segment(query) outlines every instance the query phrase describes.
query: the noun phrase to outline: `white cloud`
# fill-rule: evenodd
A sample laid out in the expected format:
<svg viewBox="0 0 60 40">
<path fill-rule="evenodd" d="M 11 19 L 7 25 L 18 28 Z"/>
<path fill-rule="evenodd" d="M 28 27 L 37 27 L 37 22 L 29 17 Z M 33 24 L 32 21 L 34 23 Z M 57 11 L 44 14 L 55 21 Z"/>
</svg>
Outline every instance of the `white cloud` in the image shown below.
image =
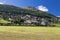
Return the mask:
<svg viewBox="0 0 60 40">
<path fill-rule="evenodd" d="M 4 0 L 0 0 L 0 4 L 5 4 L 7 2 Z"/>
<path fill-rule="evenodd" d="M 59 17 L 60 17 L 60 16 L 56 16 Z"/>
<path fill-rule="evenodd" d="M 0 2 L 0 4 L 5 4 L 2 2 Z"/>
<path fill-rule="evenodd" d="M 40 10 L 46 12 L 48 11 L 48 8 L 44 7 L 46 6 L 41 5 L 39 7 L 38 5 L 38 10 Z"/>
</svg>

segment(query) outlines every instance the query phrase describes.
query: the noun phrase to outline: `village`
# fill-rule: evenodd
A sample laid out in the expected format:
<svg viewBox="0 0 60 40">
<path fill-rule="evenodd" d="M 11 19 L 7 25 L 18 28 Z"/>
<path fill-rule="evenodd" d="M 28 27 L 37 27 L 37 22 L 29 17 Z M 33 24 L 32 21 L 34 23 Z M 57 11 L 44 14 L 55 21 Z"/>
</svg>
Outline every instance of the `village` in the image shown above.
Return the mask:
<svg viewBox="0 0 60 40">
<path fill-rule="evenodd" d="M 22 24 L 25 25 L 23 24 L 32 25 L 34 24 L 34 25 L 38 26 L 42 25 L 40 26 L 46 26 L 50 25 L 51 21 L 51 18 L 46 18 L 48 17 L 44 18 L 46 17 L 39 17 L 28 15 L 23 15 L 25 16 L 20 16 L 20 17 L 19 19 L 18 17 L 16 21 L 16 15 L 15 17 L 12 16 L 8 18 L 8 20 L 17 24 L 21 23 L 20 24 L 20 25 Z"/>
</svg>

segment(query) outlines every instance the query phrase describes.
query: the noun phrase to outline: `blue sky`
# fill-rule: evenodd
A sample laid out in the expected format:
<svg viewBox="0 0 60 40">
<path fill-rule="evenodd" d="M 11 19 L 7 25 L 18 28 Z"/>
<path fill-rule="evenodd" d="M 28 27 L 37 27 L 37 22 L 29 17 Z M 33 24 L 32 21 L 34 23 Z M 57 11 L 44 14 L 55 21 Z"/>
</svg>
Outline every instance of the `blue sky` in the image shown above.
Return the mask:
<svg viewBox="0 0 60 40">
<path fill-rule="evenodd" d="M 38 8 L 40 10 L 45 11 L 57 16 L 60 16 L 60 0 L 0 0 L 0 4 L 7 4 L 14 5 L 19 7 L 30 6 Z"/>
</svg>

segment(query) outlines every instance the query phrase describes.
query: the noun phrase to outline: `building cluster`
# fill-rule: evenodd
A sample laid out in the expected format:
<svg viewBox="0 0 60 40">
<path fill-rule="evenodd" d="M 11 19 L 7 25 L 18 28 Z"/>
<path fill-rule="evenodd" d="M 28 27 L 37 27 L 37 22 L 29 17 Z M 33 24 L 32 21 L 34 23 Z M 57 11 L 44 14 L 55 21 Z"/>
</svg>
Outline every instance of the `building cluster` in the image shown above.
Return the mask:
<svg viewBox="0 0 60 40">
<path fill-rule="evenodd" d="M 21 19 L 25 20 L 22 22 L 25 24 L 34 24 L 37 25 L 35 24 L 46 26 L 44 25 L 49 25 L 50 23 L 49 19 L 50 20 L 49 18 L 38 17 L 29 15 L 23 15 L 25 16 L 20 16 L 20 20 Z M 15 21 L 16 17 L 14 20 L 11 16 L 9 19 L 11 21 Z M 20 22 L 20 21 L 19 20 L 19 22 Z"/>
</svg>

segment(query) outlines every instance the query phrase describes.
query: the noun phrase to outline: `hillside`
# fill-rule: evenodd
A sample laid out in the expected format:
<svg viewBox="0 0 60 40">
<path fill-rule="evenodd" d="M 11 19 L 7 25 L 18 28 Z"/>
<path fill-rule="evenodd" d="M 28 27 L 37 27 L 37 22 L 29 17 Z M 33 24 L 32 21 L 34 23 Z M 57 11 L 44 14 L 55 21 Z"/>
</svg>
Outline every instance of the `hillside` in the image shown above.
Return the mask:
<svg viewBox="0 0 60 40">
<path fill-rule="evenodd" d="M 10 5 L 4 5 L 0 4 L 0 15 L 1 13 L 4 14 L 8 15 L 5 13 L 9 13 L 14 14 L 12 13 L 17 14 L 23 14 L 21 15 L 25 14 L 29 14 L 39 16 L 40 16 L 44 17 L 42 16 L 46 17 L 44 16 L 49 17 L 56 17 L 54 15 L 44 12 L 38 10 L 36 11 L 29 10 L 17 7 Z M 26 8 L 27 8 L 27 7 L 26 6 Z M 35 10 L 35 9 L 34 8 L 34 10 Z"/>
<path fill-rule="evenodd" d="M 46 17 L 46 18 L 52 18 L 53 19 L 53 21 L 56 19 L 56 16 L 53 15 L 49 13 L 38 10 L 32 7 L 25 7 L 25 8 L 20 8 L 20 7 L 17 7 L 12 5 L 5 5 L 5 4 L 0 4 L 0 18 L 4 19 L 4 20 L 9 20 L 9 18 L 15 19 L 14 20 L 17 20 L 21 18 L 21 16 L 25 16 L 25 15 L 31 15 L 31 16 L 35 16 L 35 17 L 44 17 L 45 18 Z M 54 18 L 54 19 L 53 19 Z"/>
<path fill-rule="evenodd" d="M 3 19 L 0 19 L 0 23 L 4 23 L 7 24 L 5 23 L 10 23 L 10 22 Z"/>
</svg>

